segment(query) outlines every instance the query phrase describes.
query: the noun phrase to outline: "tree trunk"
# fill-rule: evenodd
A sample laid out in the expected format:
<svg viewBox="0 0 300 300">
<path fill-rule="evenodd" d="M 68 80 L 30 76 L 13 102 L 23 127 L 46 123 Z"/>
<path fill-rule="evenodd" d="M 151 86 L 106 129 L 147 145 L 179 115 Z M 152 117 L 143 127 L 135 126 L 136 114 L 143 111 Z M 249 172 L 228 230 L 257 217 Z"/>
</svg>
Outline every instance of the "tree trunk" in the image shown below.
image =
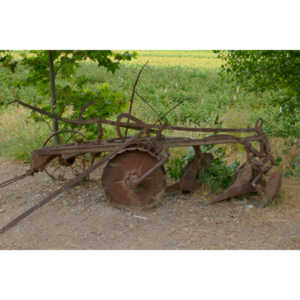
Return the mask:
<svg viewBox="0 0 300 300">
<path fill-rule="evenodd" d="M 55 77 L 54 64 L 53 55 L 53 51 L 49 50 L 48 53 L 49 68 L 50 76 L 50 82 L 51 100 L 51 104 L 52 110 L 51 108 L 52 113 L 55 113 L 57 99 L 56 101 L 56 96 Z M 52 129 L 53 133 L 57 132 L 59 129 L 58 120 L 54 119 L 52 119 Z M 55 144 L 59 144 L 59 139 L 55 134 L 54 139 Z"/>
</svg>

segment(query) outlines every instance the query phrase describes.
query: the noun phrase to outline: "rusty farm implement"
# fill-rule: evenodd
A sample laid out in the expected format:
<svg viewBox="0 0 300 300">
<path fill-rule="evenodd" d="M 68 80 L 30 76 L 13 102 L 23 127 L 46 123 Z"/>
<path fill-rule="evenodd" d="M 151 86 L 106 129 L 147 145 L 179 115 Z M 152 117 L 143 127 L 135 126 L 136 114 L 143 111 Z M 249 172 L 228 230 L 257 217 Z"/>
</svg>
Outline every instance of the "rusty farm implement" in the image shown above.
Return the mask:
<svg viewBox="0 0 300 300">
<path fill-rule="evenodd" d="M 37 204 L 18 216 L 1 229 L 1 234 L 15 225 L 24 218 L 63 192 L 78 184 L 94 171 L 104 165 L 101 181 L 108 201 L 113 205 L 120 207 L 141 208 L 152 207 L 158 203 L 164 192 L 178 190 L 189 192 L 196 190 L 201 184 L 197 181 L 197 174 L 202 170 L 209 167 L 213 159 L 212 154 L 202 152 L 200 146 L 205 145 L 230 144 L 239 144 L 243 146 L 246 153 L 246 162 L 239 167 L 230 186 L 219 194 L 211 194 L 207 202 L 208 204 L 252 193 L 258 193 L 261 197 L 262 206 L 266 205 L 278 194 L 281 184 L 282 174 L 278 171 L 269 172 L 275 164 L 267 137 L 263 131 L 263 119 L 258 119 L 254 127 L 241 129 L 231 128 L 193 128 L 177 126 L 170 126 L 167 122 L 162 125 L 145 123 L 132 115 L 130 109 L 129 113 L 120 114 L 115 121 L 97 118 L 85 121 L 82 117 L 84 111 L 94 103 L 90 103 L 83 108 L 77 120 L 67 119 L 17 100 L 15 102 L 42 114 L 66 123 L 77 125 L 96 124 L 98 128 L 98 139 L 91 141 L 84 140 L 84 136 L 79 132 L 79 138 L 76 142 L 56 145 L 48 145 L 48 140 L 63 132 L 56 132 L 46 141 L 43 147 L 32 152 L 31 168 L 24 174 L 6 181 L 0 184 L 0 189 L 26 177 L 45 170 L 50 163 L 56 160 L 61 167 L 68 168 L 75 164 L 84 155 L 89 154 L 93 157 L 100 157 L 100 160 L 95 162 L 76 176 L 67 181 L 57 190 L 53 192 Z M 194 147 L 194 157 L 187 165 L 179 182 L 167 187 L 167 177 L 164 166 L 169 157 L 169 150 L 173 147 Z M 165 130 L 172 131 L 186 132 L 205 133 L 209 136 L 202 138 L 176 137 L 168 137 L 163 134 Z M 118 137 L 110 139 L 103 139 L 103 124 L 114 126 Z M 228 133 L 243 133 L 248 133 L 248 137 L 238 137 Z M 126 136 L 129 129 L 137 131 L 136 135 Z M 72 134 L 78 133 L 78 131 L 68 130 Z M 254 141 L 260 147 L 254 147 Z"/>
</svg>

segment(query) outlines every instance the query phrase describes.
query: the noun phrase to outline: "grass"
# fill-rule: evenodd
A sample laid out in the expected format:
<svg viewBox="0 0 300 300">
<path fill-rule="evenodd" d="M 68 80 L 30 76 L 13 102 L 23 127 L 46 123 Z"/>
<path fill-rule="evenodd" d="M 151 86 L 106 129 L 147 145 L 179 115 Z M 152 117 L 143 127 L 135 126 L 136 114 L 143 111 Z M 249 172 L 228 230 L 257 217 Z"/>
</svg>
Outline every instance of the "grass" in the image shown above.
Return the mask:
<svg viewBox="0 0 300 300">
<path fill-rule="evenodd" d="M 0 122 L 0 156 L 7 157 L 13 159 L 23 160 L 27 161 L 30 157 L 31 152 L 35 149 L 40 148 L 43 143 L 50 134 L 50 130 L 45 123 L 37 123 L 32 120 L 28 118 L 28 111 L 21 107 L 17 108 L 11 107 L 6 110 L 7 111 L 1 113 Z"/>
<path fill-rule="evenodd" d="M 128 64 L 143 64 L 149 61 L 149 65 L 154 66 L 159 66 L 170 67 L 177 66 L 207 70 L 216 69 L 220 67 L 222 63 L 222 61 L 216 57 L 216 55 L 211 51 L 174 51 L 167 50 L 163 51 L 138 51 L 138 58 Z"/>
<path fill-rule="evenodd" d="M 130 62 L 123 63 L 120 69 L 113 74 L 109 73 L 103 68 L 99 68 L 95 65 L 87 62 L 82 64 L 77 75 L 86 75 L 90 78 L 89 89 L 96 89 L 99 83 L 108 82 L 116 90 L 121 91 L 126 99 L 130 99 L 133 84 L 142 64 L 148 62 L 137 87 L 137 92 L 161 114 L 167 111 L 179 101 L 184 100 L 182 104 L 167 116 L 169 124 L 190 126 L 215 127 L 222 123 L 222 127 L 252 127 L 259 116 L 264 118 L 264 130 L 269 135 L 276 135 L 282 124 L 274 121 L 278 108 L 269 105 L 271 95 L 267 93 L 258 98 L 255 94 L 238 93 L 233 86 L 222 81 L 218 74 L 218 70 L 222 62 L 216 56 L 212 51 L 137 51 L 138 55 L 136 59 Z M 11 107 L 7 110 L 0 112 L 0 155 L 12 157 L 19 159 L 28 159 L 32 149 L 38 148 L 42 145 L 42 141 L 49 133 L 47 126 L 35 123 L 28 118 L 28 112 L 21 108 Z M 148 123 L 158 120 L 158 115 L 137 96 L 133 108 L 134 115 Z M 0 82 L 0 101 L 8 101 L 14 99 L 14 91 L 6 86 L 4 82 Z M 21 88 L 19 97 L 24 100 L 31 98 L 38 100 L 39 98 L 34 88 Z M 22 71 L 14 76 L 26 76 L 26 72 Z M 0 74 L 4 71 L 0 67 Z M 175 134 L 169 131 L 169 135 Z"/>
</svg>

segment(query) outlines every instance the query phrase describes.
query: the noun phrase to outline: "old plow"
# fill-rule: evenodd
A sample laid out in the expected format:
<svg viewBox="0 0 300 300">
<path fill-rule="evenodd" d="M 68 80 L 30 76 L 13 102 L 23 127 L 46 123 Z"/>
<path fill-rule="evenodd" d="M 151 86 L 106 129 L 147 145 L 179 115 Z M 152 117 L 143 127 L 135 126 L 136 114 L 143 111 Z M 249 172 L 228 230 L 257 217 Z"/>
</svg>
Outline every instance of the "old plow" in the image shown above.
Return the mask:
<svg viewBox="0 0 300 300">
<path fill-rule="evenodd" d="M 186 192 L 191 192 L 197 189 L 201 185 L 197 180 L 197 174 L 202 170 L 209 167 L 213 159 L 212 153 L 201 152 L 201 145 L 234 144 L 239 144 L 243 146 L 247 156 L 244 164 L 240 166 L 230 186 L 219 194 L 211 194 L 208 199 L 208 204 L 252 193 L 258 193 L 261 197 L 261 203 L 264 207 L 278 194 L 281 184 L 282 174 L 278 171 L 269 172 L 275 164 L 268 140 L 263 130 L 263 119 L 258 119 L 254 127 L 241 129 L 205 128 L 191 128 L 176 126 L 170 126 L 167 122 L 163 124 L 147 124 L 128 113 L 120 114 L 115 121 L 106 120 L 98 118 L 87 120 L 81 118 L 84 112 L 92 103 L 83 108 L 77 120 L 66 119 L 33 106 L 16 99 L 15 102 L 42 114 L 66 123 L 78 125 L 93 124 L 98 125 L 98 139 L 91 141 L 84 140 L 83 134 L 76 142 L 56 145 L 47 145 L 50 139 L 62 132 L 56 132 L 47 140 L 42 148 L 33 151 L 30 169 L 24 174 L 1 183 L 0 188 L 29 176 L 45 170 L 52 161 L 57 160 L 61 167 L 68 168 L 76 163 L 82 156 L 88 153 L 93 157 L 100 157 L 100 160 L 95 162 L 78 175 L 65 182 L 59 189 L 50 194 L 44 199 L 14 219 L 1 229 L 1 234 L 63 192 L 79 183 L 90 174 L 97 169 L 104 166 L 101 180 L 107 199 L 111 204 L 119 207 L 140 208 L 152 207 L 159 202 L 164 192 L 179 190 Z M 169 157 L 169 150 L 173 147 L 194 147 L 194 157 L 187 165 L 179 182 L 167 187 L 167 177 L 164 166 Z M 162 134 L 166 131 L 179 131 L 184 135 L 189 132 L 208 134 L 203 138 L 175 137 L 168 137 Z M 103 139 L 103 124 L 114 126 L 117 134 L 117 138 Z M 230 133 L 248 133 L 248 137 L 238 137 Z M 127 130 L 136 130 L 137 135 L 127 136 Z M 68 130 L 73 135 L 76 131 Z"/>
</svg>

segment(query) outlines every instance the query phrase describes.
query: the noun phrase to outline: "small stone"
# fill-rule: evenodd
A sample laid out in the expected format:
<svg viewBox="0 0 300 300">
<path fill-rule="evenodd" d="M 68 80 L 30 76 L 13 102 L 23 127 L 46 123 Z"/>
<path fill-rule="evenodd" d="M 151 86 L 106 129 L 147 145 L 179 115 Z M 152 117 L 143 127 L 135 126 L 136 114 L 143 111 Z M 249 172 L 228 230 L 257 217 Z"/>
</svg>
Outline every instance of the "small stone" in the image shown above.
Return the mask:
<svg viewBox="0 0 300 300">
<path fill-rule="evenodd" d="M 254 207 L 251 203 L 250 205 L 245 206 L 248 208 L 253 208 Z"/>
<path fill-rule="evenodd" d="M 147 220 L 148 218 L 143 216 L 135 215 L 132 216 L 139 219 Z"/>
<path fill-rule="evenodd" d="M 5 211 L 5 209 L 1 209 L 0 207 L 0 213 L 6 212 Z"/>
</svg>

